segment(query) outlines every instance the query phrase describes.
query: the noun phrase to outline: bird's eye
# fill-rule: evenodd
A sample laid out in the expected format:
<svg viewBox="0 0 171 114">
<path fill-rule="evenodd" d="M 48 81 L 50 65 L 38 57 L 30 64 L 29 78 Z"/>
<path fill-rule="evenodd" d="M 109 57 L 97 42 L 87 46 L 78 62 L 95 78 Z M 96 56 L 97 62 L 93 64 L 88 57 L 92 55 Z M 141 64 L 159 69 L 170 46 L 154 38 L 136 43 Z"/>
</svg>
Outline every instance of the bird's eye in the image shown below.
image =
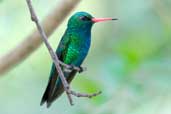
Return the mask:
<svg viewBox="0 0 171 114">
<path fill-rule="evenodd" d="M 81 20 L 86 21 L 90 21 L 91 19 L 90 18 L 86 16 L 84 16 L 80 17 Z"/>
</svg>

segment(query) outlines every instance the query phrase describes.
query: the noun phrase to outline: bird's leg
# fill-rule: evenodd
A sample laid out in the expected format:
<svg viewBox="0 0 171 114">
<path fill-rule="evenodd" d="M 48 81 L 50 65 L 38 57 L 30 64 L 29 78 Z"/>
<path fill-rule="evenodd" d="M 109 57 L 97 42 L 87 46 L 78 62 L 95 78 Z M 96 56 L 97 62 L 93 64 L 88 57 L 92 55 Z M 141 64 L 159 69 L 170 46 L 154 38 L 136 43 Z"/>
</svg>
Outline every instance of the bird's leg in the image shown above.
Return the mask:
<svg viewBox="0 0 171 114">
<path fill-rule="evenodd" d="M 71 65 L 66 64 L 61 61 L 60 60 L 60 65 L 64 66 L 65 67 L 65 71 L 68 72 L 72 72 L 70 71 L 75 70 L 79 72 L 79 73 L 83 73 L 82 72 L 87 70 L 87 68 L 85 67 L 80 67 L 82 66 L 77 67 L 77 66 L 71 64 Z"/>
<path fill-rule="evenodd" d="M 74 65 L 68 65 L 70 66 L 66 68 L 65 71 L 70 72 L 73 70 L 75 70 L 79 72 L 79 73 L 83 73 L 82 72 L 87 70 L 87 68 L 85 67 L 78 66 L 80 67 L 78 67 Z"/>
<path fill-rule="evenodd" d="M 79 66 L 79 69 L 81 69 L 77 72 L 82 73 L 84 71 L 88 70 L 87 69 L 86 67 Z"/>
<path fill-rule="evenodd" d="M 79 72 L 80 73 L 81 73 L 87 70 L 87 68 L 85 67 L 72 65 L 68 65 L 71 67 L 68 69 L 73 70 L 75 70 Z"/>
<path fill-rule="evenodd" d="M 73 72 L 71 71 L 75 69 L 76 68 L 72 65 L 70 65 L 62 63 L 63 64 L 59 63 L 64 67 L 64 71 L 68 73 Z"/>
</svg>

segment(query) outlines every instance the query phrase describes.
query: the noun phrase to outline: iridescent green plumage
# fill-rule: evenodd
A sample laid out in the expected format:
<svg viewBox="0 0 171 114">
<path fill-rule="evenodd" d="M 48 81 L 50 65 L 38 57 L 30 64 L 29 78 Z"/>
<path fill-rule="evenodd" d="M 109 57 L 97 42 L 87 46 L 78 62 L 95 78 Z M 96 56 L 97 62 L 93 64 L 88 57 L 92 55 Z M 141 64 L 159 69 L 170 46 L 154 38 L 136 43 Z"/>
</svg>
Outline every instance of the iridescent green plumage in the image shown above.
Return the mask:
<svg viewBox="0 0 171 114">
<path fill-rule="evenodd" d="M 76 66 L 80 67 L 88 52 L 90 46 L 91 28 L 93 24 L 93 23 L 91 20 L 92 16 L 90 14 L 83 12 L 79 12 L 77 13 L 71 17 L 68 23 L 68 26 L 62 38 L 56 51 L 56 53 L 59 59 L 60 60 L 67 64 Z M 41 102 L 42 105 L 45 101 L 47 103 L 47 107 L 49 107 L 51 103 L 63 93 L 64 89 L 63 89 L 61 81 L 58 75 L 54 64 L 53 63 L 50 75 L 50 77 L 48 85 Z M 76 72 L 74 69 L 71 73 L 64 72 L 64 76 L 65 76 L 68 82 L 70 82 L 73 78 L 75 76 Z"/>
<path fill-rule="evenodd" d="M 60 42 L 56 51 L 56 53 L 60 61 L 64 62 L 66 64 L 75 66 L 80 67 L 82 63 L 87 55 L 90 46 L 91 38 L 91 31 L 92 25 L 96 22 L 104 21 L 109 20 L 113 20 L 110 18 L 94 18 L 89 14 L 85 12 L 78 12 L 75 14 L 69 19 L 67 28 Z M 53 63 L 51 71 L 49 82 L 41 101 L 41 105 L 45 103 L 46 102 L 47 103 L 47 107 L 49 107 L 53 101 L 59 97 L 63 92 L 64 91 L 62 83 L 59 77 L 54 64 Z M 64 68 L 62 67 L 63 72 L 65 77 L 69 84 L 71 82 L 77 72 L 78 71 L 73 70 L 70 72 L 65 72 Z"/>
</svg>

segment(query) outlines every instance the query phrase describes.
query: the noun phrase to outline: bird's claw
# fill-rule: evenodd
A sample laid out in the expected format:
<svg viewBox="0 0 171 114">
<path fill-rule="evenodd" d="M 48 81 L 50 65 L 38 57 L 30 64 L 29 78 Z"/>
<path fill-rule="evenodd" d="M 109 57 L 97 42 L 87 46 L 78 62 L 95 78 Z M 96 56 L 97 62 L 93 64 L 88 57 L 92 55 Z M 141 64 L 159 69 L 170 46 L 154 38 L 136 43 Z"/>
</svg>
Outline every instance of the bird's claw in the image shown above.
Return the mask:
<svg viewBox="0 0 171 114">
<path fill-rule="evenodd" d="M 87 68 L 85 67 L 77 66 L 79 67 L 72 65 L 71 64 L 69 69 L 72 70 L 76 70 L 80 73 L 82 73 L 82 72 L 87 70 Z"/>
<path fill-rule="evenodd" d="M 84 67 L 79 66 L 78 69 L 79 67 L 79 71 L 77 72 L 82 73 L 84 71 L 88 70 L 86 69 L 88 68 Z"/>
<path fill-rule="evenodd" d="M 67 72 L 72 72 L 70 71 L 75 70 L 79 72 L 79 73 L 83 73 L 82 72 L 87 70 L 87 68 L 85 67 L 78 66 L 70 65 L 69 66 L 65 68 L 66 73 Z"/>
<path fill-rule="evenodd" d="M 79 71 L 77 72 L 82 73 L 83 71 L 83 67 L 79 66 L 78 69 L 79 67 Z"/>
</svg>

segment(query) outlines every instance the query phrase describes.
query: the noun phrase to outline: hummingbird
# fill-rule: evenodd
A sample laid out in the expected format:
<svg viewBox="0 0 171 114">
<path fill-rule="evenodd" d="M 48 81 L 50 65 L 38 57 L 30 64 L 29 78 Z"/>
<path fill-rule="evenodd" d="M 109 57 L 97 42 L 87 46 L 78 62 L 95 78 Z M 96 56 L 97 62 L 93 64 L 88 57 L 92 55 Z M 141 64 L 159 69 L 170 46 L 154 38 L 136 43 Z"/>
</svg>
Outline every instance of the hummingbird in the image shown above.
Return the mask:
<svg viewBox="0 0 171 114">
<path fill-rule="evenodd" d="M 93 16 L 86 12 L 78 12 L 71 16 L 71 17 L 68 22 L 66 31 L 65 32 L 61 39 L 56 51 L 56 55 L 58 56 L 59 60 L 66 64 L 78 67 L 81 69 L 82 69 L 81 65 L 86 57 L 88 53 L 90 47 L 91 41 L 91 31 L 92 27 L 95 23 L 100 22 L 112 20 L 116 20 L 118 19 L 110 18 L 94 18 Z M 42 98 L 40 105 L 43 105 L 46 101 L 47 108 L 51 106 L 52 102 L 56 100 L 64 91 L 64 89 L 62 83 L 55 66 L 54 63 L 52 65 L 49 79 L 48 84 Z M 69 72 L 67 72 L 64 70 L 65 68 L 61 66 L 61 68 L 68 83 L 70 83 L 71 82 L 78 71 L 77 71 L 73 69 Z"/>
</svg>

